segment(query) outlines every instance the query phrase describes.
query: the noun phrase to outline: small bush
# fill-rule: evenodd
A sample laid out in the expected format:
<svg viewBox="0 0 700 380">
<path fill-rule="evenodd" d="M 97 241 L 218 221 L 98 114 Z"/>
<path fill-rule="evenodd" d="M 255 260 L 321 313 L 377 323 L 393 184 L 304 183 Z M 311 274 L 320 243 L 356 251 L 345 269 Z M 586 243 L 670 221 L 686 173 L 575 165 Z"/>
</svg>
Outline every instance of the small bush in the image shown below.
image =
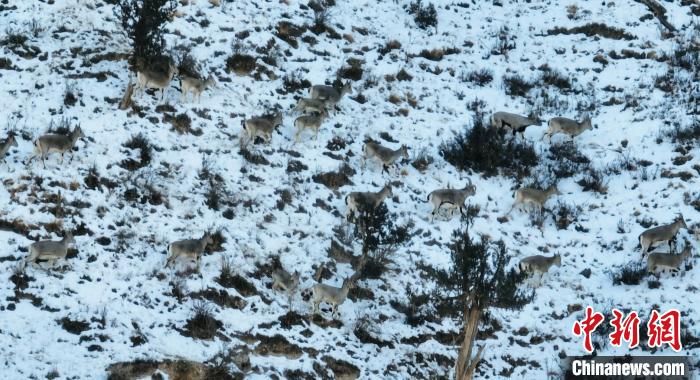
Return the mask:
<svg viewBox="0 0 700 380">
<path fill-rule="evenodd" d="M 288 74 L 283 77 L 283 91 L 278 91 L 281 95 L 292 93 L 310 88 L 312 84 L 306 79 L 301 78 L 299 74 L 295 72 L 291 72 L 293 73 Z"/>
<path fill-rule="evenodd" d="M 584 175 L 583 178 L 576 182 L 580 187 L 581 185 L 583 191 L 593 191 L 602 194 L 607 194 L 607 179 L 601 171 L 590 168 L 589 167 L 587 171 Z"/>
<path fill-rule="evenodd" d="M 666 133 L 671 139 L 674 143 L 681 144 L 689 144 L 687 143 L 697 144 L 700 140 L 700 120 L 695 119 L 693 124 L 685 127 L 678 126 L 671 130 Z"/>
<path fill-rule="evenodd" d="M 503 78 L 503 82 L 505 89 L 507 95 L 524 97 L 535 85 L 535 84 L 527 80 L 518 74 L 514 74 Z"/>
<path fill-rule="evenodd" d="M 512 35 L 509 30 L 508 27 L 504 26 L 499 31 L 496 42 L 491 50 L 491 54 L 496 55 L 503 55 L 507 57 L 509 51 L 514 50 L 516 47 L 515 36 Z"/>
<path fill-rule="evenodd" d="M 138 149 L 140 152 L 139 161 L 129 158 L 124 160 L 119 164 L 123 168 L 132 171 L 142 168 L 149 165 L 152 159 L 152 146 L 146 137 L 141 133 L 131 137 L 123 146 L 126 148 L 134 150 Z"/>
<path fill-rule="evenodd" d="M 252 56 L 247 54 L 236 53 L 228 57 L 226 61 L 226 65 L 225 69 L 227 73 L 233 72 L 240 76 L 244 76 L 249 74 L 255 69 L 256 65 L 256 58 Z"/>
<path fill-rule="evenodd" d="M 75 89 L 75 87 L 73 84 L 69 84 L 67 83 L 65 88 L 64 95 L 64 100 L 63 98 L 64 103 L 67 107 L 71 107 L 73 106 L 77 103 L 78 99 Z"/>
<path fill-rule="evenodd" d="M 552 212 L 555 218 L 555 224 L 558 230 L 565 230 L 573 223 L 577 222 L 579 216 L 582 211 L 580 207 L 574 205 L 570 205 L 565 203 L 559 202 L 555 207 Z"/>
<path fill-rule="evenodd" d="M 150 66 L 163 58 L 162 52 L 165 51 L 166 45 L 164 37 L 164 26 L 172 16 L 178 4 L 175 0 L 119 0 L 113 9 L 116 17 L 121 24 L 127 35 L 132 41 L 133 53 L 132 68 L 137 68 Z"/>
<path fill-rule="evenodd" d="M 557 27 L 548 31 L 548 35 L 568 34 L 584 34 L 589 37 L 594 36 L 599 36 L 605 38 L 621 40 L 621 39 L 628 40 L 636 39 L 635 37 L 624 30 L 620 28 L 611 27 L 601 23 L 589 23 L 582 26 L 570 28 L 569 29 L 562 27 Z"/>
<path fill-rule="evenodd" d="M 574 143 L 564 142 L 566 143 L 557 143 L 550 145 L 549 150 L 548 159 L 552 161 L 549 165 L 550 169 L 557 178 L 568 178 L 584 171 L 590 166 L 590 159 L 583 154 Z"/>
<path fill-rule="evenodd" d="M 453 141 L 443 144 L 440 148 L 440 152 L 444 159 L 460 170 L 473 170 L 481 173 L 486 177 L 497 175 L 499 171 L 506 175 L 520 179 L 530 174 L 531 169 L 538 164 L 539 159 L 532 145 L 526 142 L 521 142 L 514 139 L 508 139 L 496 129 L 487 127 L 482 114 L 478 114 L 474 119 L 474 126 L 456 137 Z"/>
<path fill-rule="evenodd" d="M 482 69 L 471 71 L 467 73 L 463 73 L 461 79 L 464 82 L 471 83 L 481 87 L 485 86 L 492 82 L 493 78 L 493 71 L 483 68 Z"/>
<path fill-rule="evenodd" d="M 563 91 L 570 90 L 572 86 L 570 79 L 557 71 L 551 70 L 545 70 L 542 75 L 541 79 L 544 84 L 551 86 L 556 87 Z"/>
<path fill-rule="evenodd" d="M 200 73 L 200 66 L 196 59 L 188 52 L 186 52 L 180 56 L 178 60 L 178 71 L 180 76 L 185 76 L 199 79 L 203 79 Z"/>
<path fill-rule="evenodd" d="M 611 277 L 614 285 L 618 285 L 622 284 L 629 285 L 638 285 L 643 280 L 647 273 L 647 268 L 643 263 L 637 262 L 632 262 L 622 266 L 615 271 L 611 272 Z"/>
<path fill-rule="evenodd" d="M 396 300 L 391 300 L 390 305 L 396 310 L 405 316 L 404 322 L 413 327 L 419 326 L 425 323 L 434 322 L 436 319 L 436 313 L 433 312 L 431 305 L 431 295 L 427 293 L 415 293 L 411 286 L 407 285 L 405 290 L 406 294 L 405 300 L 400 301 Z"/>
<path fill-rule="evenodd" d="M 437 18 L 437 12 L 432 2 L 425 6 L 422 4 L 422 0 L 416 0 L 409 5 L 408 10 L 409 14 L 413 15 L 415 21 L 417 26 L 422 29 L 427 29 L 431 27 L 437 28 L 438 21 Z"/>
<path fill-rule="evenodd" d="M 214 317 L 212 307 L 208 304 L 202 301 L 195 301 L 192 310 L 192 316 L 187 321 L 185 327 L 186 335 L 198 339 L 208 340 L 215 337 L 219 329 L 224 325 Z"/>
</svg>

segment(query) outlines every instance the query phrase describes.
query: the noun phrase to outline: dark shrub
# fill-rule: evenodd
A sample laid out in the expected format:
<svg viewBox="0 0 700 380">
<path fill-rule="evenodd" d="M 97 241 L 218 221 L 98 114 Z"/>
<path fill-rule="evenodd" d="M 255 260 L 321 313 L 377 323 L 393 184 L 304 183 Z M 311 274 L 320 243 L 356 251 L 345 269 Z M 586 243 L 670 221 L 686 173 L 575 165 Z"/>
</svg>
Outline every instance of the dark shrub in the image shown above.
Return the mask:
<svg viewBox="0 0 700 380">
<path fill-rule="evenodd" d="M 638 285 L 641 281 L 645 277 L 647 273 L 647 269 L 645 263 L 636 262 L 632 262 L 618 268 L 615 272 L 611 272 L 611 277 L 614 285 L 618 285 L 622 284 L 629 285 Z"/>
<path fill-rule="evenodd" d="M 215 337 L 219 329 L 223 326 L 221 322 L 216 319 L 213 314 L 212 307 L 208 304 L 202 301 L 196 301 L 193 306 L 191 318 L 187 320 L 185 327 L 186 335 L 194 338 L 207 340 Z"/>
<path fill-rule="evenodd" d="M 536 85 L 517 74 L 503 77 L 503 82 L 505 89 L 506 94 L 513 96 L 526 96 L 529 91 Z"/>
<path fill-rule="evenodd" d="M 607 179 L 601 171 L 590 168 L 589 167 L 587 171 L 582 178 L 576 183 L 581 186 L 583 191 L 593 191 L 602 194 L 607 194 Z"/>
<path fill-rule="evenodd" d="M 487 127 L 484 122 L 482 115 L 477 115 L 474 120 L 474 126 L 463 133 L 456 136 L 454 140 L 441 145 L 440 152 L 444 159 L 460 170 L 473 170 L 481 173 L 486 177 L 497 175 L 500 171 L 505 175 L 520 179 L 530 174 L 531 169 L 538 164 L 538 157 L 532 145 L 526 142 L 522 142 L 507 138 L 496 129 Z"/>
<path fill-rule="evenodd" d="M 469 72 L 462 75 L 462 81 L 474 84 L 478 86 L 484 86 L 490 83 L 493 79 L 493 71 L 483 68 L 482 69 Z"/>
<path fill-rule="evenodd" d="M 543 73 L 541 78 L 542 82 L 549 86 L 553 86 L 565 91 L 571 89 L 572 85 L 570 79 L 559 72 L 552 70 L 547 70 L 543 72 Z"/>
<path fill-rule="evenodd" d="M 252 56 L 247 54 L 236 53 L 227 58 L 225 68 L 226 72 L 233 72 L 241 76 L 248 75 L 255 69 L 256 65 L 256 58 Z"/>
<path fill-rule="evenodd" d="M 126 148 L 134 150 L 138 149 L 140 152 L 140 160 L 138 161 L 130 158 L 122 161 L 119 165 L 123 168 L 131 171 L 139 169 L 146 166 L 151 162 L 152 156 L 152 146 L 148 140 L 143 134 L 140 133 L 131 137 L 123 146 Z"/>
<path fill-rule="evenodd" d="M 415 21 L 417 26 L 422 29 L 426 29 L 430 27 L 434 27 L 437 28 L 438 21 L 437 18 L 437 12 L 432 2 L 424 6 L 421 0 L 416 0 L 409 5 L 408 10 L 409 14 L 413 15 Z"/>
<path fill-rule="evenodd" d="M 601 23 L 589 23 L 582 26 L 570 28 L 569 29 L 562 27 L 557 27 L 548 31 L 547 34 L 551 35 L 564 34 L 584 34 L 589 37 L 594 36 L 598 36 L 611 39 L 618 39 L 631 40 L 635 38 L 634 36 L 626 32 L 620 28 L 611 27 Z"/>
<path fill-rule="evenodd" d="M 133 52 L 132 69 L 134 65 L 138 68 L 152 66 L 162 59 L 166 46 L 163 35 L 165 23 L 171 18 L 177 6 L 177 2 L 173 0 L 119 0 L 113 9 L 116 17 L 120 22 L 128 37 L 132 40 Z"/>
<path fill-rule="evenodd" d="M 557 143 L 550 145 L 548 158 L 552 162 L 548 165 L 552 173 L 558 178 L 568 178 L 574 175 L 582 172 L 589 167 L 590 161 L 577 147 L 574 143 L 566 142 L 564 143 Z"/>
</svg>

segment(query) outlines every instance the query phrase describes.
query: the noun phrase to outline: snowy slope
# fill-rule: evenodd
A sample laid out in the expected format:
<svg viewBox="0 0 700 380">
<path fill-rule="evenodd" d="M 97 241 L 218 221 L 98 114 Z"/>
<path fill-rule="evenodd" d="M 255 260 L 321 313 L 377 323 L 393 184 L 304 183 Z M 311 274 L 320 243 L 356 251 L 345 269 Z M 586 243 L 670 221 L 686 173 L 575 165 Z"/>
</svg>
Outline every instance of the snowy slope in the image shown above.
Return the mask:
<svg viewBox="0 0 700 380">
<path fill-rule="evenodd" d="M 204 92 L 200 103 L 181 103 L 173 86 L 165 94 L 172 115 L 187 114 L 202 135 L 177 133 L 165 119 L 156 95 L 134 98 L 142 113 L 116 110 L 130 76 L 125 57 L 95 59 L 103 53 L 128 54 L 130 45 L 114 18 L 111 4 L 67 0 L 11 2 L 0 10 L 0 22 L 6 35 L 20 33 L 30 37 L 23 45 L 41 49 L 35 57 L 22 58 L 6 43 L 0 52 L 12 65 L 0 70 L 0 86 L 3 96 L 0 121 L 21 136 L 3 166 L 0 219 L 27 228 L 1 232 L 0 272 L 8 279 L 0 285 L 0 369 L 3 378 L 42 378 L 54 370 L 62 378 L 105 378 L 108 364 L 137 359 L 185 358 L 204 362 L 230 347 L 258 347 L 260 336 L 280 335 L 301 349 L 301 355 L 273 355 L 252 351 L 250 378 L 299 375 L 330 376 L 327 355 L 357 367 L 363 378 L 419 378 L 449 376 L 456 353 L 460 321 L 447 319 L 411 327 L 389 301 L 404 301 L 406 286 L 429 290 L 433 285 L 418 269 L 422 263 L 442 269 L 451 264 L 447 245 L 459 219 L 429 221 L 426 194 L 437 188 L 462 186 L 467 178 L 440 157 L 438 147 L 471 124 L 473 113 L 467 105 L 477 98 L 485 101 L 485 112 L 504 110 L 526 114 L 533 108 L 524 98 L 505 95 L 502 78 L 513 73 L 534 79 L 543 64 L 571 78 L 576 91 L 565 93 L 548 86 L 561 106 L 543 108 L 542 120 L 555 116 L 581 117 L 581 109 L 590 107 L 595 128 L 576 138 L 578 147 L 601 169 L 626 157 L 651 161 L 651 166 L 608 176 L 607 194 L 583 192 L 573 176 L 559 183 L 561 202 L 583 208 L 578 222 L 560 231 L 549 216 L 540 231 L 523 211 L 499 223 L 512 204 L 512 190 L 521 185 L 509 178 L 469 175 L 478 191 L 469 201 L 481 207 L 472 230 L 506 242 L 514 262 L 541 252 L 562 254 L 562 262 L 536 291 L 535 301 L 518 312 L 492 310 L 502 328 L 489 337 L 480 373 L 489 379 L 512 376 L 534 379 L 559 376 L 559 354 L 583 354 L 581 342 L 570 334 L 572 323 L 583 315 L 574 305 L 592 306 L 601 312 L 618 306 L 647 314 L 653 305 L 682 310 L 689 335 L 698 336 L 698 272 L 694 267 L 679 277 L 662 276 L 660 287 L 613 285 L 609 272 L 639 258 L 637 235 L 645 229 L 638 222 L 668 223 L 681 211 L 692 230 L 700 219 L 700 214 L 684 201 L 684 192 L 696 196 L 696 156 L 679 166 L 670 161 L 678 155 L 668 138 L 656 141 L 672 123 L 689 121 L 683 108 L 669 108 L 667 95 L 653 87 L 654 79 L 666 72 L 667 64 L 651 59 L 608 59 L 607 66 L 594 61 L 594 56 L 624 49 L 670 54 L 675 40 L 662 38 L 662 28 L 643 5 L 631 0 L 580 3 L 576 20 L 567 18 L 568 1 L 438 2 L 438 31 L 419 29 L 404 8 L 409 2 L 339 2 L 330 9 L 329 24 L 353 41 L 305 32 L 317 40 L 313 46 L 299 39 L 298 49 L 273 35 L 278 21 L 286 20 L 298 25 L 312 22 L 313 12 L 302 2 L 232 2 L 217 8 L 202 0 L 179 8 L 183 15 L 168 24 L 167 42 L 174 55 L 187 51 L 218 79 L 218 88 Z M 376 191 L 389 180 L 402 183 L 387 204 L 399 224 L 414 223 L 412 240 L 393 254 L 390 269 L 380 279 L 361 281 L 359 287 L 373 291 L 373 297 L 353 297 L 340 307 L 340 325 L 309 321 L 285 327 L 278 320 L 291 310 L 305 316 L 311 309 L 297 294 L 288 306 L 286 296 L 269 288 L 269 272 L 264 265 L 277 256 L 285 268 L 302 272 L 302 289 L 312 284 L 316 264 L 335 262 L 327 255 L 336 225 L 346 229 L 344 196 L 351 191 Z M 330 83 L 349 57 L 364 60 L 362 79 L 353 83 L 354 91 L 322 127 L 317 141 L 307 138 L 295 146 L 292 107 L 307 90 L 282 95 L 277 91 L 291 73 L 314 84 Z M 48 271 L 45 264 L 26 268 L 31 280 L 23 290 L 10 280 L 33 240 L 61 237 L 56 222 L 75 231 L 77 255 Z M 360 170 L 363 137 L 378 138 L 382 132 L 410 148 L 413 159 L 422 152 L 435 160 L 423 174 L 408 164 L 400 172 L 383 173 L 376 164 Z M 168 243 L 219 228 L 226 239 L 222 250 L 203 256 L 201 274 L 162 268 Z M 192 339 L 181 334 L 196 301 L 191 294 L 210 288 L 246 299 L 242 309 L 212 305 L 215 318 L 223 324 L 213 340 Z M 26 166 L 33 140 L 64 119 L 81 126 L 87 137 L 78 143 L 72 162 L 61 165 L 54 154 L 43 168 L 38 160 Z M 249 149 L 266 157 L 270 164 L 251 164 L 238 152 L 241 119 L 267 112 L 275 104 L 288 112 L 269 146 L 255 144 Z M 279 50 L 276 68 L 259 60 L 274 76 L 257 79 L 224 71 L 235 44 L 252 56 L 272 38 Z M 632 40 L 546 33 L 552 28 L 578 26 L 597 21 L 632 33 Z M 139 132 L 154 145 L 151 164 L 132 173 L 118 164 L 139 154 L 122 145 Z M 236 272 L 255 286 L 255 293 L 247 296 L 216 282 L 224 258 L 231 261 Z M 221 176 L 227 195 L 219 211 L 204 203 L 208 184 L 199 174 L 204 167 Z M 313 181 L 312 175 L 339 169 L 345 160 L 355 171 L 350 184 L 335 191 Z M 694 20 L 688 5 L 663 2 L 672 23 L 685 34 Z M 492 71 L 494 80 L 483 88 L 461 80 L 462 74 L 484 68 Z M 506 55 L 490 54 L 505 26 L 516 47 Z M 543 154 L 549 145 L 542 139 L 547 123 L 529 128 L 525 134 Z M 456 48 L 460 51 L 433 62 L 418 56 L 422 49 Z M 336 263 L 329 283 L 336 285 L 353 272 L 349 263 Z M 611 97 L 610 86 L 617 88 L 616 98 L 635 98 L 640 106 L 603 105 Z M 389 344 L 377 345 L 357 338 L 357 326 L 367 322 L 372 336 Z M 60 322 L 63 318 L 90 323 L 79 335 L 67 331 Z M 114 186 L 89 187 L 85 180 L 92 168 Z M 688 181 L 658 175 L 665 169 L 694 173 Z M 150 187 L 163 195 L 165 202 L 140 202 Z M 327 142 L 337 137 L 348 144 L 328 157 Z M 378 51 L 390 40 L 397 40 L 402 47 L 384 55 Z M 67 86 L 78 96 L 74 106 L 63 103 Z M 292 202 L 279 208 L 280 190 L 290 190 Z M 408 81 L 386 80 L 403 69 L 414 78 Z M 298 161 L 307 167 L 296 173 L 287 170 L 290 161 Z M 624 354 L 625 350 L 605 347 L 599 353 Z M 185 297 L 175 297 L 172 284 L 182 287 Z M 62 200 L 60 213 L 53 210 L 59 192 Z M 398 105 L 388 101 L 391 94 L 403 99 Z M 106 73 L 99 80 L 83 73 Z M 698 347 L 683 352 L 697 358 Z M 244 40 L 235 37 L 241 31 L 251 32 Z M 586 269 L 593 271 L 589 279 L 579 274 Z M 692 232 L 680 232 L 694 244 Z M 136 189 L 138 200 L 127 199 Z M 366 103 L 354 100 L 361 93 Z"/>
</svg>

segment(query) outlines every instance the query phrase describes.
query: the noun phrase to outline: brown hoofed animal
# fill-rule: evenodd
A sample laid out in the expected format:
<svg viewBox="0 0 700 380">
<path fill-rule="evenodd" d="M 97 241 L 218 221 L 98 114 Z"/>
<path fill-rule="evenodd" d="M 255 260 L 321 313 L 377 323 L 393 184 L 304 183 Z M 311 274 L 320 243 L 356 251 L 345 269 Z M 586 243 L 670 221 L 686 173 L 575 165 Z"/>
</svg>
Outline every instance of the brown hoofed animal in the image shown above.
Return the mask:
<svg viewBox="0 0 700 380">
<path fill-rule="evenodd" d="M 201 256 L 206 246 L 213 243 L 213 238 L 209 233 L 205 233 L 200 239 L 187 239 L 173 242 L 168 247 L 169 255 L 166 260 L 165 267 L 169 267 L 177 258 L 183 256 L 194 260 L 198 269 L 200 268 L 200 264 Z"/>
<path fill-rule="evenodd" d="M 652 228 L 645 231 L 638 236 L 642 251 L 642 255 L 645 255 L 652 246 L 658 243 L 664 242 L 668 242 L 669 246 L 669 249 L 673 250 L 672 243 L 674 243 L 676 235 L 681 228 L 688 228 L 681 213 L 673 223 Z"/>
<path fill-rule="evenodd" d="M 48 154 L 54 152 L 60 153 L 61 157 L 60 163 L 62 164 L 64 159 L 64 155 L 66 151 L 70 151 L 74 146 L 78 139 L 85 136 L 80 126 L 76 126 L 72 132 L 68 136 L 56 134 L 47 134 L 40 137 L 34 141 L 35 149 L 34 154 L 29 158 L 28 163 L 39 155 L 45 168 L 45 159 Z M 73 157 L 71 153 L 71 162 Z"/>
<path fill-rule="evenodd" d="M 515 191 L 515 200 L 512 206 L 508 212 L 509 215 L 515 207 L 521 205 L 533 205 L 539 208 L 540 213 L 544 208 L 544 206 L 548 199 L 555 195 L 559 195 L 562 193 L 557 189 L 556 185 L 552 185 L 545 190 L 538 190 L 538 189 L 523 187 Z"/>
<path fill-rule="evenodd" d="M 271 142 L 272 134 L 277 126 L 282 124 L 283 116 L 281 112 L 276 112 L 273 117 L 256 117 L 244 120 L 242 124 L 245 136 L 245 142 L 253 141 L 257 137 L 262 138 L 267 143 Z"/>
<path fill-rule="evenodd" d="M 539 274 L 538 284 L 541 283 L 542 278 L 549 270 L 553 265 L 561 266 L 561 257 L 558 253 L 555 256 L 549 257 L 538 255 L 527 257 L 521 260 L 519 264 L 519 268 L 521 272 L 533 274 Z"/>
<path fill-rule="evenodd" d="M 692 256 L 690 244 L 686 241 L 685 249 L 678 255 L 674 255 L 670 253 L 664 253 L 656 252 L 650 253 L 647 259 L 647 271 L 654 274 L 658 269 L 665 270 L 669 270 L 675 273 L 677 273 L 680 269 L 681 264 L 685 261 L 685 259 Z"/>
<path fill-rule="evenodd" d="M 398 159 L 402 157 L 408 160 L 408 149 L 406 145 L 402 145 L 399 149 L 394 150 L 383 146 L 373 141 L 367 141 L 363 148 L 363 157 L 361 163 L 363 169 L 365 166 L 366 160 L 373 159 L 379 162 L 382 166 L 382 171 L 388 173 L 388 167 L 395 164 Z"/>
<path fill-rule="evenodd" d="M 505 130 L 510 132 L 514 135 L 518 134 L 522 137 L 527 127 L 533 125 L 538 124 L 538 121 L 517 114 L 505 112 L 495 112 L 491 117 L 491 125 L 493 128 L 497 128 L 501 130 Z"/>
<path fill-rule="evenodd" d="M 49 260 L 49 266 L 53 266 L 56 260 L 61 259 L 65 259 L 68 251 L 68 246 L 75 243 L 75 239 L 70 231 L 67 231 L 61 240 L 57 241 L 44 240 L 33 243 L 29 248 L 29 255 L 22 266 L 25 267 L 27 263 L 34 263 L 38 260 Z"/>
<path fill-rule="evenodd" d="M 326 302 L 332 306 L 332 316 L 337 317 L 338 306 L 342 304 L 346 299 L 349 291 L 353 285 L 353 282 L 351 278 L 346 278 L 340 288 L 324 284 L 319 283 L 306 290 L 302 296 L 306 299 L 310 299 L 312 301 L 313 309 L 313 313 L 316 314 L 320 311 L 319 306 L 321 302 Z"/>
<path fill-rule="evenodd" d="M 160 100 L 162 101 L 164 97 L 164 91 L 169 87 L 173 77 L 179 73 L 178 68 L 172 62 L 168 67 L 168 72 L 165 73 L 150 69 L 145 69 L 137 71 L 137 79 L 135 93 L 141 94 L 147 88 L 160 89 Z"/>
<path fill-rule="evenodd" d="M 346 216 L 349 221 L 351 216 L 364 209 L 376 209 L 383 202 L 386 197 L 393 195 L 391 185 L 387 184 L 378 192 L 351 192 L 345 199 L 347 207 Z"/>
<path fill-rule="evenodd" d="M 476 188 L 472 183 L 471 179 L 468 179 L 468 184 L 462 189 L 440 189 L 432 191 L 428 196 L 426 200 L 434 206 L 430 216 L 431 223 L 433 221 L 436 214 L 442 206 L 447 206 L 450 210 L 450 217 L 453 216 L 455 209 L 459 208 L 461 214 L 464 215 L 464 203 L 467 197 L 475 195 Z"/>
<path fill-rule="evenodd" d="M 313 115 L 304 115 L 300 116 L 294 121 L 294 125 L 296 129 L 295 136 L 295 143 L 298 142 L 301 134 L 305 129 L 309 129 L 314 131 L 314 139 L 317 139 L 320 127 L 327 115 L 325 109 L 321 113 Z"/>
<path fill-rule="evenodd" d="M 206 80 L 183 76 L 181 80 L 181 101 L 187 101 L 188 95 L 191 91 L 193 94 L 193 100 L 200 101 L 201 93 L 207 89 L 207 88 L 215 86 L 216 82 L 212 74 L 210 74 Z"/>
<path fill-rule="evenodd" d="M 556 117 L 549 120 L 548 125 L 548 129 L 545 135 L 549 141 L 554 134 L 561 133 L 568 135 L 572 139 L 587 130 L 592 129 L 592 123 L 590 118 L 586 117 L 583 121 L 579 122 L 563 117 Z"/>
<path fill-rule="evenodd" d="M 0 145 L 0 158 L 1 158 L 4 163 L 6 155 L 12 146 L 17 147 L 18 145 L 14 135 L 10 134 L 6 140 L 2 143 Z"/>
<path fill-rule="evenodd" d="M 335 106 L 342 98 L 346 94 L 352 94 L 352 88 L 351 83 L 347 83 L 343 85 L 338 89 L 332 86 L 322 85 L 315 85 L 311 87 L 310 94 L 311 99 L 323 100 L 326 109 L 329 109 Z"/>
</svg>

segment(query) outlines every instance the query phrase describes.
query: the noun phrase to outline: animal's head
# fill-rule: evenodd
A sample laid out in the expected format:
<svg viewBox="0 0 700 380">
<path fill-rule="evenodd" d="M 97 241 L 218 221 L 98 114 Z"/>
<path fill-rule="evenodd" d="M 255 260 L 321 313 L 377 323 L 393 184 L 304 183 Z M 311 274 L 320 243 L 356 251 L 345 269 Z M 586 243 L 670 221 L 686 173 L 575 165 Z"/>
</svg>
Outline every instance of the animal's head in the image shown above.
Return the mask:
<svg viewBox="0 0 700 380">
<path fill-rule="evenodd" d="M 684 257 L 691 257 L 692 255 L 692 248 L 689 241 L 686 240 L 685 243 L 685 247 L 681 254 Z"/>
<path fill-rule="evenodd" d="M 343 289 L 347 289 L 349 290 L 352 285 L 353 279 L 352 281 L 352 277 L 345 277 L 343 281 L 342 286 Z"/>
<path fill-rule="evenodd" d="M 75 239 L 72 232 L 70 231 L 66 231 L 64 235 L 64 237 L 65 241 L 69 244 L 73 244 L 75 243 Z"/>
<path fill-rule="evenodd" d="M 467 194 L 471 196 L 475 195 L 476 191 L 476 187 L 473 184 L 470 178 L 468 178 L 468 183 L 465 187 L 464 190 L 466 190 Z"/>
<path fill-rule="evenodd" d="M 292 279 L 292 287 L 295 288 L 297 287 L 300 281 L 300 274 L 297 269 L 297 271 L 294 272 L 291 279 Z"/>
<path fill-rule="evenodd" d="M 387 192 L 389 197 L 393 197 L 393 192 L 392 187 L 390 183 L 389 183 L 384 186 L 383 191 Z"/>
<path fill-rule="evenodd" d="M 283 114 L 281 111 L 277 111 L 274 115 L 274 117 L 273 121 L 275 126 L 280 125 L 282 124 L 283 120 Z"/>
<path fill-rule="evenodd" d="M 212 75 L 214 74 L 209 74 L 209 75 L 206 80 L 205 84 L 208 86 L 215 87 L 217 87 L 217 84 L 214 76 Z"/>
<path fill-rule="evenodd" d="M 592 121 L 590 117 L 587 117 L 583 120 L 582 125 L 582 126 L 584 130 L 588 130 L 592 129 Z"/>
<path fill-rule="evenodd" d="M 342 86 L 341 91 L 344 94 L 352 94 L 353 92 L 352 86 L 350 82 L 348 82 Z"/>
<path fill-rule="evenodd" d="M 547 190 L 547 192 L 553 195 L 560 195 L 562 194 L 560 190 L 558 189 L 557 185 L 551 185 Z"/>
<path fill-rule="evenodd" d="M 171 63 L 170 62 L 168 74 L 169 72 L 169 77 L 171 78 L 179 74 L 179 70 L 177 66 L 173 63 Z"/>
<path fill-rule="evenodd" d="M 8 138 L 7 140 L 11 146 L 17 147 L 18 145 L 15 136 L 11 134 Z"/>
<path fill-rule="evenodd" d="M 686 223 L 682 214 L 679 214 L 677 218 L 677 222 L 679 222 L 681 226 L 681 227 L 686 229 L 688 228 Z"/>
<path fill-rule="evenodd" d="M 81 138 L 85 137 L 85 136 L 80 126 L 76 126 L 76 127 L 73 132 L 73 133 L 76 137 L 77 138 Z"/>
<path fill-rule="evenodd" d="M 211 234 L 207 232 L 207 233 L 204 234 L 202 238 L 205 243 L 205 247 L 207 245 L 213 244 L 213 238 Z"/>
<path fill-rule="evenodd" d="M 406 145 L 402 145 L 401 149 L 401 153 L 404 158 L 407 159 L 409 158 L 408 151 L 408 147 Z"/>
<path fill-rule="evenodd" d="M 561 265 L 561 256 L 560 254 L 556 254 L 554 257 L 554 264 L 560 267 Z"/>
</svg>

